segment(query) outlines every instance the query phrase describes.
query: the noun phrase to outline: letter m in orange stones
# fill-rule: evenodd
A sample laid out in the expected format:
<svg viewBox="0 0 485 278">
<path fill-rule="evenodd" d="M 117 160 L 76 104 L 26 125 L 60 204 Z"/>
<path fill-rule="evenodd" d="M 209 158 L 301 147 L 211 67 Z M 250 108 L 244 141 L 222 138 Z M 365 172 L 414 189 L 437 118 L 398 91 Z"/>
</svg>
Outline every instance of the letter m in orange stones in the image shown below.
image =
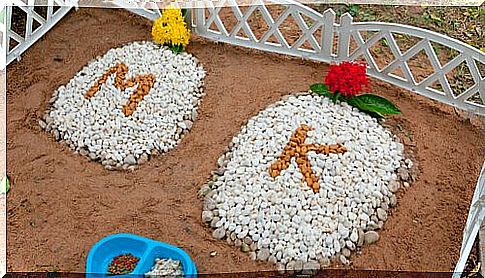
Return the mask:
<svg viewBox="0 0 485 278">
<path fill-rule="evenodd" d="M 279 158 L 275 163 L 270 166 L 269 171 L 270 175 L 274 178 L 279 175 L 280 175 L 281 171 L 287 169 L 291 162 L 291 158 L 295 158 L 297 164 L 303 176 L 303 181 L 307 183 L 308 186 L 312 188 L 315 193 L 319 192 L 319 187 L 318 178 L 311 167 L 307 154 L 312 151 L 316 152 L 317 154 L 342 153 L 346 153 L 346 149 L 342 144 L 327 145 L 305 144 L 308 130 L 309 131 L 314 129 L 304 124 L 298 128 L 291 137 L 288 144 L 285 147 L 283 151 L 279 156 Z"/>
<path fill-rule="evenodd" d="M 152 74 L 136 76 L 136 77 L 126 80 L 126 75 L 128 71 L 128 68 L 123 62 L 112 67 L 106 72 L 102 76 L 88 91 L 85 95 L 85 98 L 89 99 L 95 95 L 99 90 L 100 88 L 107 80 L 112 74 L 116 74 L 114 83 L 115 87 L 123 91 L 128 88 L 133 86 L 138 85 L 137 89 L 130 95 L 130 98 L 127 102 L 123 107 L 123 112 L 125 116 L 129 116 L 133 114 L 136 108 L 143 98 L 143 97 L 147 95 L 153 86 L 155 82 L 155 78 Z"/>
</svg>

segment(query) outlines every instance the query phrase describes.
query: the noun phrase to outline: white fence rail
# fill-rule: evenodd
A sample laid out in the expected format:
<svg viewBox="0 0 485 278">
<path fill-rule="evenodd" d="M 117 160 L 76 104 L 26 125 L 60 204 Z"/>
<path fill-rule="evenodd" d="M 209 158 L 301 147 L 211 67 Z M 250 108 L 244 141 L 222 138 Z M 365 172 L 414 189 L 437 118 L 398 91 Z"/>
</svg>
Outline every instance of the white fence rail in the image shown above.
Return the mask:
<svg viewBox="0 0 485 278">
<path fill-rule="evenodd" d="M 410 26 L 378 22 L 353 22 L 350 14 L 343 14 L 339 23 L 335 22 L 335 13 L 330 9 L 321 14 L 306 6 L 291 0 L 256 0 L 243 12 L 235 0 L 221 0 L 216 3 L 209 1 L 197 1 L 197 8 L 193 13 L 193 28 L 196 33 L 205 38 L 240 46 L 327 62 L 335 62 L 360 59 L 367 63 L 369 75 L 430 98 L 465 110 L 475 114 L 485 115 L 485 69 L 481 74 L 479 65 L 485 67 L 485 53 L 462 42 L 431 31 Z M 432 70 L 426 78 L 419 81 L 413 73 L 413 67 L 409 62 L 422 52 Z M 384 65 L 378 65 L 371 50 L 383 43 L 388 47 L 393 57 Z M 248 20 L 256 11 L 268 27 L 262 36 L 255 36 L 253 27 Z M 282 22 L 292 19 L 298 29 L 299 37 L 291 42 Z M 460 88 L 453 88 L 450 84 L 450 79 L 455 81 L 458 70 L 467 71 L 468 83 Z M 452 60 L 444 64 L 440 62 L 435 47 L 440 47 L 458 54 Z M 406 36 L 418 40 L 415 44 L 404 52 L 396 41 L 396 36 Z M 229 30 L 221 16 L 224 12 L 224 5 L 233 14 L 237 24 Z M 284 7 L 284 11 L 277 16 L 273 16 L 266 3 L 272 3 Z M 365 39 L 364 34 L 374 33 Z"/>
<path fill-rule="evenodd" d="M 14 4 L 0 7 L 0 30 L 2 34 L 2 39 L 0 43 L 0 49 L 2 56 L 2 60 L 0 60 L 0 70 L 16 59 L 20 59 L 21 54 L 25 51 L 46 33 L 63 17 L 76 5 L 76 1 L 68 0 L 47 0 L 44 7 L 45 13 L 41 14 L 35 10 L 35 0 L 16 0 Z M 14 29 L 12 18 L 14 9 L 16 9 L 16 18 L 25 22 L 17 22 Z"/>
<path fill-rule="evenodd" d="M 161 12 L 157 4 L 150 1 L 144 1 L 136 3 L 131 2 L 123 0 L 115 0 L 111 3 L 117 6 L 124 8 L 134 13 L 144 17 L 153 21 L 157 19 L 161 14 Z"/>
<path fill-rule="evenodd" d="M 452 278 L 459 278 L 461 273 L 464 269 L 469 255 L 480 228 L 481 224 L 484 220 L 485 216 L 485 163 L 484 163 L 477 183 L 471 203 L 466 225 L 464 229 L 464 233 L 461 250 L 460 251 L 460 257 L 458 262 L 455 268 L 455 272 Z M 482 270 L 485 267 L 485 266 L 482 266 Z"/>
<path fill-rule="evenodd" d="M 7 57 L 5 45 L 7 35 L 5 22 L 6 6 L 4 5 L 0 5 L 0 30 L 1 34 L 0 41 L 0 71 L 1 71 L 5 68 L 6 62 L 6 55 Z"/>
</svg>

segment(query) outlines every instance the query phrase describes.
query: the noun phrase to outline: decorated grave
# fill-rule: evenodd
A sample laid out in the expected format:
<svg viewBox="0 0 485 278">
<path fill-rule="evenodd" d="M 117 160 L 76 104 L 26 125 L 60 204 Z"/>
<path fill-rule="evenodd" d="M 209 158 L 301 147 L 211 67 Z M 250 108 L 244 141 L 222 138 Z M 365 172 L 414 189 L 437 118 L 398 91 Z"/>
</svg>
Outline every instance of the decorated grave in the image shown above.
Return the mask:
<svg viewBox="0 0 485 278">
<path fill-rule="evenodd" d="M 119 48 L 109 50 L 106 54 L 90 63 L 80 71 L 64 86 L 59 87 L 54 93 L 51 100 L 52 106 L 46 112 L 44 120 L 39 123 L 45 130 L 52 133 L 56 140 L 66 143 L 69 147 L 78 153 L 100 162 L 108 169 L 128 168 L 146 162 L 153 153 L 166 153 L 175 147 L 189 130 L 197 116 L 197 109 L 203 95 L 203 80 L 206 72 L 192 55 L 181 51 L 188 42 L 188 35 L 181 36 L 182 31 L 188 32 L 182 19 L 180 10 L 168 9 L 166 14 L 155 23 L 153 29 L 154 42 L 134 42 Z M 175 30 L 165 29 L 171 26 Z M 170 34 L 175 34 L 173 39 Z"/>
<path fill-rule="evenodd" d="M 404 158 L 404 147 L 392 133 L 381 125 L 381 118 L 389 114 L 401 113 L 393 104 L 379 96 L 360 93 L 369 89 L 364 65 L 346 62 L 338 65 L 332 65 L 324 83 L 312 85 L 310 92 L 287 96 L 266 108 L 248 122 L 232 140 L 227 152 L 217 160 L 219 168 L 200 192 L 205 196 L 202 220 L 213 228 L 213 238 L 222 239 L 248 253 L 254 259 L 278 264 L 279 269 L 286 270 L 318 269 L 330 265 L 331 259 L 347 265 L 352 252 L 366 244 L 372 244 L 380 239 L 377 230 L 381 229 L 388 217 L 388 210 L 396 205 L 396 192 L 400 186 L 400 178 L 409 179 L 397 174 L 412 167 L 413 161 Z"/>
<path fill-rule="evenodd" d="M 167 152 L 176 147 L 190 129 L 197 117 L 197 110 L 202 98 L 205 71 L 194 56 L 183 51 L 189 40 L 189 33 L 181 10 L 171 7 L 164 11 L 163 15 L 154 23 L 152 30 L 153 42 L 145 41 L 133 42 L 119 48 L 112 49 L 83 68 L 64 86 L 59 87 L 54 93 L 44 117 L 39 123 L 42 128 L 53 134 L 56 140 L 66 144 L 77 153 L 86 156 L 91 160 L 101 162 L 106 169 L 132 169 L 137 165 L 147 162 L 152 155 Z M 139 272 L 145 267 L 143 274 L 147 277 L 168 276 L 186 276 L 182 260 L 172 258 L 185 256 L 183 251 L 164 245 L 149 251 L 139 252 L 148 245 L 138 241 L 155 242 L 144 238 L 128 236 L 132 241 L 125 247 L 123 240 L 114 240 L 105 246 L 101 243 L 92 250 L 92 258 L 88 258 L 87 272 L 99 271 L 109 275 L 122 275 Z M 190 278 L 195 272 L 195 265 L 187 274 Z M 137 255 L 123 251 L 130 248 L 136 251 Z M 98 247 L 103 250 L 96 254 Z M 104 268 L 107 259 L 109 263 Z M 146 264 L 152 265 L 147 269 Z"/>
</svg>

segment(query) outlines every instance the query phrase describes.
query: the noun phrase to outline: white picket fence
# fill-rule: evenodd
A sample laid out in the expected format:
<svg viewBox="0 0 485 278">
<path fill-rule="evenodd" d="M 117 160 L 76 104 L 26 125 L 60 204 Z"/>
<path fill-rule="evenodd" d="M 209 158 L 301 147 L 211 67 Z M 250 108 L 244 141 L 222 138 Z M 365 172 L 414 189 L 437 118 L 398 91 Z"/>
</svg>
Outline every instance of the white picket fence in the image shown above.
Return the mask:
<svg viewBox="0 0 485 278">
<path fill-rule="evenodd" d="M 240 9 L 236 0 L 220 0 L 216 1 L 201 0 L 184 3 L 185 7 L 192 8 L 187 17 L 194 33 L 207 39 L 269 52 L 294 56 L 328 63 L 362 59 L 368 64 L 368 75 L 427 97 L 462 109 L 474 114 L 485 116 L 485 70 L 481 73 L 479 65 L 485 66 L 485 53 L 462 42 L 428 30 L 399 24 L 378 22 L 354 22 L 349 14 L 342 15 L 337 23 L 335 13 L 330 9 L 322 14 L 304 5 L 292 0 L 250 0 L 245 10 Z M 21 36 L 11 29 L 12 7 L 0 8 L 0 15 L 4 12 L 4 21 L 0 23 L 2 38 L 0 48 L 3 52 L 0 70 L 17 58 L 62 18 L 73 7 L 79 4 L 77 0 L 47 0 L 48 12 L 45 18 L 34 11 L 33 0 L 15 0 L 14 4 L 27 14 L 25 35 Z M 460 258 L 455 270 L 455 277 L 462 271 L 478 228 L 484 217 L 485 168 L 484 164 L 470 208 L 470 212 L 464 234 Z M 161 14 L 158 3 L 150 1 L 132 1 L 114 0 L 109 3 L 124 8 L 154 21 Z M 414 65 L 409 62 L 419 53 L 424 53 L 433 70 L 423 80 L 417 80 L 413 72 Z M 450 78 L 458 68 L 468 70 L 471 79 L 461 92 L 450 86 Z M 384 65 L 378 65 L 371 50 L 384 41 L 389 48 L 394 58 Z M 256 36 L 249 19 L 256 12 L 261 16 L 268 28 L 260 37 Z M 290 42 L 287 31 L 282 24 L 289 18 L 293 19 L 300 35 L 296 40 Z M 455 57 L 442 65 L 436 52 L 435 45 L 458 53 Z M 229 30 L 221 17 L 224 7 L 229 7 L 235 18 L 235 25 Z M 417 39 L 416 43 L 403 52 L 395 38 L 399 36 L 405 36 Z M 283 12 L 275 18 L 270 12 L 269 5 L 278 5 L 283 7 Z M 32 24 L 34 20 L 42 25 L 33 31 Z M 18 42 L 16 47 L 10 48 L 10 39 Z M 61 6 L 57 11 L 52 10 L 55 5 Z M 369 38 L 363 35 L 369 32 L 373 33 Z"/>
<path fill-rule="evenodd" d="M 0 28 L 2 31 L 2 40 L 0 48 L 2 55 L 2 59 L 0 62 L 0 69 L 4 68 L 5 64 L 9 64 L 16 59 L 20 59 L 21 55 L 25 51 L 46 33 L 75 6 L 76 0 L 46 0 L 45 6 L 47 10 L 45 15 L 41 15 L 34 10 L 35 0 L 15 0 L 12 5 L 3 5 L 0 8 L 0 14 L 2 14 L 3 20 L 0 24 Z M 25 26 L 23 26 L 23 35 L 12 28 L 12 13 L 13 7 L 18 8 L 20 13 L 24 16 L 25 22 Z M 13 47 L 12 40 L 16 42 Z"/>
</svg>

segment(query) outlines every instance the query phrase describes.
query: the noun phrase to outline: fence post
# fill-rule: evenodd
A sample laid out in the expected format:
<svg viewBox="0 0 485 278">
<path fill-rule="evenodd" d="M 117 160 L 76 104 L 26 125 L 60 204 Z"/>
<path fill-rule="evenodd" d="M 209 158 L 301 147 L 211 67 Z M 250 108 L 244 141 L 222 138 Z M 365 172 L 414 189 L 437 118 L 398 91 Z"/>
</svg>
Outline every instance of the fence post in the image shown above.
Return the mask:
<svg viewBox="0 0 485 278">
<path fill-rule="evenodd" d="M 197 34 L 203 33 L 205 29 L 204 24 L 205 26 L 205 5 L 203 1 L 196 1 L 195 4 L 195 9 L 194 13 L 195 19 L 193 20 L 195 23 L 195 30 Z"/>
<path fill-rule="evenodd" d="M 7 14 L 6 7 L 3 3 L 0 6 L 0 35 L 1 33 L 0 42 L 0 71 L 2 71 L 6 66 L 7 46 L 7 31 L 6 20 Z"/>
<path fill-rule="evenodd" d="M 186 11 L 186 16 L 185 20 L 187 25 L 187 28 L 192 31 L 193 23 L 193 14 L 192 14 L 194 9 L 193 8 L 191 3 L 185 7 L 183 8 L 185 8 L 187 12 Z"/>
<path fill-rule="evenodd" d="M 334 58 L 332 54 L 333 48 L 334 38 L 334 34 L 335 12 L 331 9 L 327 9 L 323 14 L 322 36 L 320 44 L 321 46 L 321 55 L 325 61 L 332 62 Z"/>
<path fill-rule="evenodd" d="M 28 1 L 27 11 L 25 11 L 26 15 L 25 30 L 25 35 L 24 37 L 26 41 L 30 41 L 31 39 L 32 33 L 33 17 L 32 12 L 34 8 L 35 3 L 31 0 Z"/>
<path fill-rule="evenodd" d="M 339 43 L 338 44 L 338 48 L 337 61 L 345 61 L 347 60 L 349 56 L 350 42 L 350 30 L 352 23 L 353 18 L 352 17 L 349 13 L 346 13 L 341 16 L 340 21 L 340 25 L 338 29 L 338 39 Z"/>
</svg>

